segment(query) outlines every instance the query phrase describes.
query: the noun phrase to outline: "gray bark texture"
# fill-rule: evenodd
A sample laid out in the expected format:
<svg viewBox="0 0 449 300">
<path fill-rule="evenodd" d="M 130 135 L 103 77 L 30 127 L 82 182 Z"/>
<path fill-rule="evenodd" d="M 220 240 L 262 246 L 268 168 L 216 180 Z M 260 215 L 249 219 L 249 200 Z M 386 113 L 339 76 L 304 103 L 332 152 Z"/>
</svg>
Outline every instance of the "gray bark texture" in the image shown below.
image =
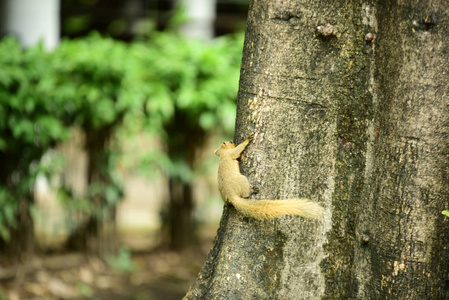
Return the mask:
<svg viewBox="0 0 449 300">
<path fill-rule="evenodd" d="M 242 64 L 236 123 L 236 142 L 241 142 L 249 133 L 255 133 L 255 138 L 245 151 L 241 163 L 241 170 L 260 191 L 253 199 L 278 199 L 305 197 L 321 203 L 326 209 L 322 220 L 315 221 L 289 216 L 263 222 L 244 217 L 226 205 L 213 247 L 203 269 L 184 299 L 449 299 L 449 219 L 440 213 L 449 207 L 449 37 L 449 6 L 446 1 L 351 1 L 253 0 L 250 5 Z"/>
</svg>

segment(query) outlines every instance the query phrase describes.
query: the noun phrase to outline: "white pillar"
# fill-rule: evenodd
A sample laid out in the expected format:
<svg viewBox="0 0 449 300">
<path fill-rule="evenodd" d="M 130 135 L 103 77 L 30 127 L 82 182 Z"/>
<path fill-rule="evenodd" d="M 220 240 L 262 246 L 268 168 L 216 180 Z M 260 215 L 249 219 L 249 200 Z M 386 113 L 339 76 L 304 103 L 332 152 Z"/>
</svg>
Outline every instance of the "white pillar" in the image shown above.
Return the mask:
<svg viewBox="0 0 449 300">
<path fill-rule="evenodd" d="M 179 2 L 186 11 L 188 22 L 182 26 L 181 30 L 184 35 L 190 37 L 197 37 L 202 38 L 208 40 L 214 38 L 214 23 L 216 15 L 215 11 L 216 9 L 216 0 L 179 0 Z"/>
<path fill-rule="evenodd" d="M 25 47 L 33 45 L 42 40 L 47 49 L 53 49 L 58 46 L 60 39 L 60 28 L 59 5 L 59 0 L 5 0 L 2 14 L 4 19 L 3 27 L 3 32 L 10 35 L 15 35 L 19 40 L 21 44 Z"/>
</svg>

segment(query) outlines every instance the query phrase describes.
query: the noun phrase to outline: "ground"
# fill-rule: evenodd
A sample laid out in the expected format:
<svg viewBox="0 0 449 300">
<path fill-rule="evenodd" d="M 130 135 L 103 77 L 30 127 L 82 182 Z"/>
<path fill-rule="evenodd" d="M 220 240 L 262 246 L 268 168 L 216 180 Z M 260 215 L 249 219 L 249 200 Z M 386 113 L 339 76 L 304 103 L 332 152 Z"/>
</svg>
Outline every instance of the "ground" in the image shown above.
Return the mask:
<svg viewBox="0 0 449 300">
<path fill-rule="evenodd" d="M 142 252 L 130 254 L 125 247 L 118 255 L 110 257 L 104 260 L 98 259 L 88 259 L 77 253 L 36 255 L 27 274 L 21 277 L 21 282 L 12 279 L 13 275 L 21 272 L 11 266 L 0 269 L 0 300 L 76 299 L 141 300 L 173 300 L 182 298 L 196 278 L 207 256 L 209 245 L 176 252 L 161 247 L 146 253 Z"/>
</svg>

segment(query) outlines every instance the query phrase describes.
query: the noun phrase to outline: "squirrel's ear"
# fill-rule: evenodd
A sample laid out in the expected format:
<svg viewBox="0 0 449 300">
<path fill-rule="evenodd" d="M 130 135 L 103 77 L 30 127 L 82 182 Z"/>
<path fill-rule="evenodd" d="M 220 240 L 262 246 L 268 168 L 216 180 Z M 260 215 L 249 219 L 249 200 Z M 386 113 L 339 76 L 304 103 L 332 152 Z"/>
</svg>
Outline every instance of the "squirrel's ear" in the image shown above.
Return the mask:
<svg viewBox="0 0 449 300">
<path fill-rule="evenodd" d="M 218 151 L 220 149 L 216 149 L 214 153 L 215 155 L 219 156 Z"/>
</svg>

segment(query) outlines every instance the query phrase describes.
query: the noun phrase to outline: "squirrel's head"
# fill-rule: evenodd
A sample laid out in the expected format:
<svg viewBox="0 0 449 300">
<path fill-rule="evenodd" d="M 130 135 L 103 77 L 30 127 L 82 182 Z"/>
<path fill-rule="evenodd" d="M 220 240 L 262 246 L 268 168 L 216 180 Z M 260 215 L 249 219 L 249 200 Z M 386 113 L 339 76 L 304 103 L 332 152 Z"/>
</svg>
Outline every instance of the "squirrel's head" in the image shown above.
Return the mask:
<svg viewBox="0 0 449 300">
<path fill-rule="evenodd" d="M 222 155 L 227 149 L 230 149 L 235 148 L 235 144 L 231 141 L 225 141 L 227 142 L 223 142 L 217 150 L 215 150 L 215 154 L 218 156 Z"/>
</svg>

